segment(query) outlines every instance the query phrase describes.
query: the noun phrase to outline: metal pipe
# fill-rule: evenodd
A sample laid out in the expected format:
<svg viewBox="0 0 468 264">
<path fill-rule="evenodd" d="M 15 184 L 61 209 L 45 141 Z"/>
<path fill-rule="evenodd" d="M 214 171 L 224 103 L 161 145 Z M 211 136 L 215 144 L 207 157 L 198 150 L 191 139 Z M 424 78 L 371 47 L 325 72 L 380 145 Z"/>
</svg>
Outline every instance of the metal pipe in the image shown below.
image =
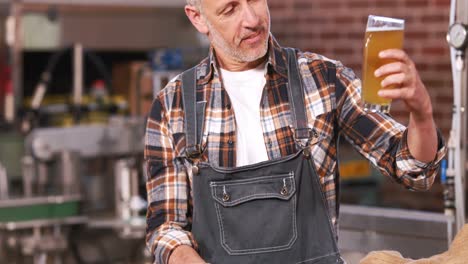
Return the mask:
<svg viewBox="0 0 468 264">
<path fill-rule="evenodd" d="M 448 142 L 449 153 L 448 158 L 449 162 L 447 172 L 447 178 L 454 177 L 455 193 L 455 223 L 457 232 L 461 230 L 465 223 L 465 185 L 466 171 L 465 166 L 466 160 L 467 128 L 466 102 L 467 100 L 467 70 L 464 56 L 465 50 L 457 50 L 451 47 L 451 56 L 453 80 L 453 97 L 454 103 L 452 123 L 452 128 L 450 132 L 450 138 Z M 468 21 L 468 1 L 460 1 L 452 0 L 450 10 L 450 24 L 457 22 L 467 25 Z"/>
<path fill-rule="evenodd" d="M 54 238 L 59 239 L 62 235 L 62 230 L 61 225 L 57 224 L 56 223 L 53 227 L 53 234 Z M 56 264 L 62 264 L 62 259 L 59 252 L 58 252 L 54 254 L 53 263 Z"/>
<path fill-rule="evenodd" d="M 73 102 L 76 107 L 80 107 L 82 105 L 83 85 L 83 48 L 82 44 L 78 43 L 74 45 L 74 58 L 73 63 L 74 75 L 73 73 L 74 79 L 73 98 Z"/>
<path fill-rule="evenodd" d="M 22 53 L 23 47 L 22 24 L 22 10 L 23 6 L 20 0 L 13 0 L 10 9 L 11 22 L 13 25 L 11 26 L 12 32 L 8 32 L 10 43 L 11 64 L 14 102 L 13 106 L 9 113 L 11 121 L 14 121 L 16 114 L 16 110 L 20 106 L 23 99 L 23 83 L 22 79 L 23 73 L 22 71 L 23 67 L 23 58 Z"/>
<path fill-rule="evenodd" d="M 466 159 L 467 131 L 467 117 L 466 113 L 467 89 L 467 76 L 468 78 L 466 63 L 467 62 L 463 61 L 465 51 L 460 51 L 457 57 L 458 63 L 457 69 L 459 77 L 459 94 L 453 96 L 459 97 L 460 102 L 460 106 L 458 110 L 459 114 L 459 127 L 457 135 L 459 140 L 457 143 L 457 149 L 459 153 L 458 160 L 456 165 L 455 190 L 456 212 L 456 223 L 457 231 L 460 231 L 464 226 L 466 217 L 465 208 L 466 199 L 465 196 L 465 187 L 466 171 L 465 167 Z M 458 21 L 464 24 L 468 24 L 468 1 L 458 1 L 457 6 L 456 17 Z M 465 64 L 460 66 L 460 59 L 462 64 Z"/>
<path fill-rule="evenodd" d="M 131 195 L 131 169 L 129 165 L 129 161 L 126 159 L 121 159 L 116 162 L 114 166 L 115 182 L 115 205 L 116 209 L 117 217 L 124 220 L 128 220 L 131 216 L 131 211 L 129 206 Z"/>
<path fill-rule="evenodd" d="M 9 184 L 7 174 L 5 167 L 0 163 L 0 200 L 3 199 L 8 199 L 9 195 L 9 188 L 8 190 Z"/>
<path fill-rule="evenodd" d="M 62 150 L 59 155 L 60 167 L 60 172 L 59 179 L 58 183 L 62 186 L 63 195 L 71 195 L 80 193 L 79 175 L 80 161 L 79 153 L 74 151 L 66 150 Z"/>
<path fill-rule="evenodd" d="M 131 196 L 129 202 L 129 206 L 131 210 L 131 218 L 138 217 L 138 211 L 140 211 L 132 206 L 132 202 L 135 198 L 139 197 L 138 186 L 139 183 L 138 178 L 138 171 L 133 165 L 130 171 L 131 183 Z"/>
<path fill-rule="evenodd" d="M 39 161 L 37 164 L 38 172 L 37 183 L 37 187 L 36 191 L 37 195 L 48 195 L 47 190 L 47 186 L 49 179 L 49 170 L 48 165 L 44 162 Z"/>
<path fill-rule="evenodd" d="M 22 169 L 23 188 L 23 192 L 25 197 L 31 197 L 33 194 L 33 184 L 35 173 L 35 165 L 33 157 L 29 155 L 23 157 L 21 161 Z"/>
<path fill-rule="evenodd" d="M 447 181 L 453 182 L 454 186 L 455 184 L 456 166 L 455 158 L 456 159 L 458 153 L 456 153 L 456 137 L 455 133 L 459 123 L 459 114 L 457 110 L 457 106 L 459 105 L 459 97 L 454 95 L 459 94 L 458 75 L 456 69 L 455 63 L 456 57 L 456 49 L 450 46 L 450 53 L 452 70 L 453 88 L 453 101 L 453 111 L 451 129 L 448 142 L 448 164 L 446 174 Z M 457 0 L 452 0 L 450 7 L 449 26 L 455 23 L 456 10 Z M 447 235 L 448 245 L 449 247 L 454 237 L 453 223 L 447 222 Z M 455 201 L 455 193 L 453 193 L 454 199 L 453 209 L 446 208 L 445 213 L 447 216 L 454 215 L 455 217 L 455 210 L 456 206 Z M 455 186 L 453 189 L 454 190 L 445 190 L 446 192 L 450 192 L 455 190 Z M 455 223 L 458 221 L 455 219 Z M 455 227 L 457 230 L 459 229 Z"/>
</svg>

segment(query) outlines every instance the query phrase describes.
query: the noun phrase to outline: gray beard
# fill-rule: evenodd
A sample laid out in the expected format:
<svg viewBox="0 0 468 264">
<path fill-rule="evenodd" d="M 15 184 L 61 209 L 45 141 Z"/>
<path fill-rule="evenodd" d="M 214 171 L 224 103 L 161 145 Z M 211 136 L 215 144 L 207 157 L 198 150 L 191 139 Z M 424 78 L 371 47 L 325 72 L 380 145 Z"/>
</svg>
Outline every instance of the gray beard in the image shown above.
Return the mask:
<svg viewBox="0 0 468 264">
<path fill-rule="evenodd" d="M 209 38 L 213 46 L 220 49 L 227 55 L 233 58 L 239 62 L 253 62 L 263 57 L 267 54 L 268 48 L 268 37 L 266 40 L 259 54 L 249 54 L 246 52 L 241 51 L 241 50 L 231 46 L 212 25 L 209 21 L 205 19 L 210 34 Z"/>
</svg>

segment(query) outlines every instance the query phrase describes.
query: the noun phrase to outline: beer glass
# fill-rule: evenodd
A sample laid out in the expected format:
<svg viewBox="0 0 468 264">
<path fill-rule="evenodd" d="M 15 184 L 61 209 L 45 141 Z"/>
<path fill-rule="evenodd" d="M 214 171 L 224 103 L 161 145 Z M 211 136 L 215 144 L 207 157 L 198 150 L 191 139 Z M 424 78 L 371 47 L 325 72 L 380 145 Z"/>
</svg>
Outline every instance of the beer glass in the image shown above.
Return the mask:
<svg viewBox="0 0 468 264">
<path fill-rule="evenodd" d="M 374 72 L 381 66 L 392 62 L 392 60 L 384 59 L 380 59 L 378 56 L 379 52 L 388 49 L 402 49 L 404 37 L 404 20 L 370 15 L 368 20 L 365 38 L 362 86 L 362 96 L 364 103 L 364 111 L 375 112 L 379 111 L 387 114 L 390 110 L 391 100 L 379 97 L 377 93 L 382 88 L 381 83 L 386 76 L 378 78 L 374 77 Z M 389 90 L 397 87 L 387 87 Z"/>
</svg>

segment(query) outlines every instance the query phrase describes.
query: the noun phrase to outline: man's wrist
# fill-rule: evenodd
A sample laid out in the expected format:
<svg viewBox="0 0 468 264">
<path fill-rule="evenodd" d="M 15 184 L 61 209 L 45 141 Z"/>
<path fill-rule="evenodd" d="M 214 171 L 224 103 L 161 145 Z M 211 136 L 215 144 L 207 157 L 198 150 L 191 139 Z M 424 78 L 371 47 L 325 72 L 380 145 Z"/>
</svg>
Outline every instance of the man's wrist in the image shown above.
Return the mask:
<svg viewBox="0 0 468 264">
<path fill-rule="evenodd" d="M 426 124 L 433 123 L 433 112 L 432 105 L 430 101 L 425 102 L 427 103 L 423 103 L 421 109 L 420 107 L 420 111 L 416 111 L 412 112 L 411 113 L 410 115 L 414 122 L 420 124 Z"/>
<path fill-rule="evenodd" d="M 194 264 L 204 264 L 206 263 L 198 254 L 193 248 L 187 245 L 180 245 L 174 249 L 169 257 L 169 259 L 168 264 L 183 264 L 187 263 Z"/>
<path fill-rule="evenodd" d="M 416 113 L 414 112 L 410 113 L 410 124 L 412 123 L 418 127 L 422 128 L 426 128 L 430 129 L 434 128 L 434 121 L 432 109 L 428 111 L 420 113 Z"/>
</svg>

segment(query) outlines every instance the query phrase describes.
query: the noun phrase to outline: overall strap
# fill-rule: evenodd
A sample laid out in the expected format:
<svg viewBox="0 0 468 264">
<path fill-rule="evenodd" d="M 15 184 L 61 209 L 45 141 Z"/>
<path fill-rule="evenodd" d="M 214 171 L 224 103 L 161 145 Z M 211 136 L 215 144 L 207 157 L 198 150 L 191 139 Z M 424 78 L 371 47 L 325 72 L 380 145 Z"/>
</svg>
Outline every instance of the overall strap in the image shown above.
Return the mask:
<svg viewBox="0 0 468 264">
<path fill-rule="evenodd" d="M 304 93 L 301 75 L 300 76 L 297 60 L 296 53 L 293 48 L 285 48 L 287 55 L 288 61 L 287 65 L 288 69 L 288 91 L 289 99 L 291 110 L 291 115 L 294 128 L 294 137 L 296 141 L 300 146 L 305 147 L 308 143 L 311 137 L 311 130 L 307 124 L 307 119 L 305 106 L 304 99 Z"/>
<path fill-rule="evenodd" d="M 196 95 L 197 88 L 196 79 L 196 67 L 193 67 L 182 74 L 182 95 L 185 118 L 186 149 L 186 158 L 193 159 L 199 158 L 202 154 L 202 149 L 201 145 L 203 129 L 205 106 L 206 108 L 206 102 L 196 102 Z"/>
</svg>

